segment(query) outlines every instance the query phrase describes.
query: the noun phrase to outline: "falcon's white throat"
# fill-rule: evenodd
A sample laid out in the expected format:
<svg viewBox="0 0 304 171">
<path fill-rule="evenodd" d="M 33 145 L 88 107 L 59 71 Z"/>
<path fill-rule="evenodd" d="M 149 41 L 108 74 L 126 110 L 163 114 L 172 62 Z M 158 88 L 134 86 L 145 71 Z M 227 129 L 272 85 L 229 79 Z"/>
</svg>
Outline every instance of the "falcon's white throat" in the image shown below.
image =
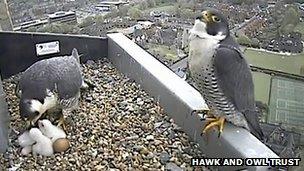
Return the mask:
<svg viewBox="0 0 304 171">
<path fill-rule="evenodd" d="M 44 103 L 43 104 L 37 100 L 33 99 L 32 98 L 31 103 L 30 110 L 33 112 L 38 111 L 39 113 L 39 115 L 34 118 L 32 122 L 35 123 L 42 115 L 44 113 L 49 109 L 50 109 L 56 106 L 57 102 L 57 96 L 48 89 L 46 89 L 47 95 L 44 99 Z"/>
<path fill-rule="evenodd" d="M 225 36 L 222 32 L 220 32 L 216 35 L 215 36 L 211 35 L 208 34 L 206 30 L 206 23 L 201 21 L 197 19 L 196 21 L 195 19 L 195 23 L 193 27 L 190 31 L 189 41 L 190 39 L 190 41 L 197 37 L 197 38 L 206 39 L 212 39 L 220 41 L 226 38 L 226 34 Z"/>
<path fill-rule="evenodd" d="M 214 55 L 215 50 L 219 45 L 218 43 L 222 40 L 227 36 L 222 34 L 224 33 L 220 33 L 214 36 L 213 35 L 209 35 L 206 30 L 206 23 L 203 22 L 199 20 L 196 20 L 194 25 L 193 27 L 190 31 L 190 35 L 189 40 L 190 40 L 189 45 L 189 65 L 191 72 L 195 72 L 199 73 L 201 72 L 201 68 L 211 63 L 212 56 Z"/>
</svg>

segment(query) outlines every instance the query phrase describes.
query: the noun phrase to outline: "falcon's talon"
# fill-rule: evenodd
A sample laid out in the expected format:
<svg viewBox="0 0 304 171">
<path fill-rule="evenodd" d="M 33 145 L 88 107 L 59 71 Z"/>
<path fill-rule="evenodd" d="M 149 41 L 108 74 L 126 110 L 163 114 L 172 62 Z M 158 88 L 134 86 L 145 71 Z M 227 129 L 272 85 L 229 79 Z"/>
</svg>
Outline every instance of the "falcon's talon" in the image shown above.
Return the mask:
<svg viewBox="0 0 304 171">
<path fill-rule="evenodd" d="M 62 115 L 59 120 L 58 125 L 57 123 L 57 127 L 62 126 L 63 130 L 66 131 L 67 131 L 66 126 L 65 120 L 63 115 Z"/>
<path fill-rule="evenodd" d="M 215 126 L 218 126 L 219 134 L 218 136 L 221 136 L 219 135 L 223 132 L 225 119 L 224 117 L 220 117 L 216 118 L 208 118 L 209 121 L 208 122 L 204 128 L 202 132 L 202 134 L 204 134 L 210 129 Z"/>
<path fill-rule="evenodd" d="M 30 129 L 32 126 L 32 121 L 28 120 L 26 122 L 26 129 Z"/>
</svg>

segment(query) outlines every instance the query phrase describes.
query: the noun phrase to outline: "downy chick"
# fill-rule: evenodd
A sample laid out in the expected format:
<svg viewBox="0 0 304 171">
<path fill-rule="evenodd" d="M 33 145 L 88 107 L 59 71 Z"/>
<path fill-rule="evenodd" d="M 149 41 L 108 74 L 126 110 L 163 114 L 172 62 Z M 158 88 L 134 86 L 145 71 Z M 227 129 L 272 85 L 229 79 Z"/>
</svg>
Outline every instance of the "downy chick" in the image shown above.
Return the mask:
<svg viewBox="0 0 304 171">
<path fill-rule="evenodd" d="M 37 143 L 32 146 L 32 151 L 33 155 L 40 154 L 40 155 L 49 156 L 53 154 L 53 145 L 51 140 L 47 137 L 43 135 L 41 131 L 37 128 L 32 128 L 29 133 L 30 137 Z"/>
<path fill-rule="evenodd" d="M 21 147 L 31 146 L 31 145 L 35 143 L 35 141 L 30 137 L 29 132 L 30 131 L 26 131 L 18 137 L 18 142 Z"/>
<path fill-rule="evenodd" d="M 55 142 L 57 139 L 62 138 L 66 138 L 66 135 L 64 131 L 51 123 L 49 120 L 45 119 L 43 120 L 39 120 L 38 123 L 39 128 L 44 135 L 51 139 L 52 142 Z"/>
</svg>

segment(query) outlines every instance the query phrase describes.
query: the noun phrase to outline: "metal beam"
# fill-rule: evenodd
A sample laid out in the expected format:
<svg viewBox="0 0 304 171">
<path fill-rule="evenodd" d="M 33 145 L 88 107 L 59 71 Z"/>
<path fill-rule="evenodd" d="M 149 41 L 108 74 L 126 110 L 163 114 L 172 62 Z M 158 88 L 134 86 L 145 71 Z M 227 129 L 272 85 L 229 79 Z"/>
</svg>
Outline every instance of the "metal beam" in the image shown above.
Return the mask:
<svg viewBox="0 0 304 171">
<path fill-rule="evenodd" d="M 0 32 L 1 41 L 0 42 L 0 73 L 3 79 L 7 78 L 24 70 L 37 61 L 44 59 L 53 57 L 57 56 L 70 55 L 73 48 L 77 48 L 78 52 L 83 55 L 81 57 L 81 62 L 84 62 L 88 60 L 97 60 L 104 57 L 107 57 L 107 38 L 82 35 L 69 35 L 65 34 L 43 33 L 37 33 L 15 32 Z M 41 43 L 52 42 L 57 40 L 59 43 L 60 52 L 41 56 L 37 56 L 36 51 L 36 44 Z"/>
<path fill-rule="evenodd" d="M 210 133 L 207 140 L 205 136 L 199 135 L 204 124 L 198 115 L 191 115 L 192 110 L 198 110 L 207 109 L 205 102 L 200 93 L 187 83 L 176 75 L 167 67 L 162 64 L 147 52 L 123 35 L 119 33 L 115 33 L 113 34 L 108 34 L 108 57 L 117 69 L 141 85 L 147 92 L 158 100 L 166 113 L 172 117 L 178 125 L 182 127 L 185 132 L 195 141 L 199 144 L 201 149 L 208 157 L 227 158 L 278 158 L 278 156 L 266 146 L 246 130 L 229 124 L 225 125 L 224 132 L 219 139 L 217 136 L 217 132 L 215 131 Z M 239 169 L 256 170 L 267 170 L 269 167 L 221 167 L 220 170 L 235 170 Z"/>
</svg>

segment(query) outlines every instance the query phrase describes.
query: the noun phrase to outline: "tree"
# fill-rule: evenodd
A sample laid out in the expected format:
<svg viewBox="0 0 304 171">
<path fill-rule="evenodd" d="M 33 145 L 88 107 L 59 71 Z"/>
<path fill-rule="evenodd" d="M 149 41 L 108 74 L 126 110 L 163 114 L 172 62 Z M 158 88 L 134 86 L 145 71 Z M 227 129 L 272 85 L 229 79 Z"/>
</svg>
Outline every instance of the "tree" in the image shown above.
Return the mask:
<svg viewBox="0 0 304 171">
<path fill-rule="evenodd" d="M 251 40 L 245 35 L 243 34 L 244 35 L 240 35 L 237 39 L 237 41 L 240 45 L 251 46 L 252 44 Z"/>
<path fill-rule="evenodd" d="M 174 6 L 174 15 L 178 18 L 180 18 L 181 14 L 181 7 L 180 3 L 176 3 Z"/>
<path fill-rule="evenodd" d="M 88 27 L 88 26 L 93 25 L 94 21 L 95 23 L 94 18 L 95 17 L 90 16 L 88 17 L 87 17 L 84 19 L 83 20 L 78 26 L 81 28 Z"/>
<path fill-rule="evenodd" d="M 138 19 L 142 17 L 143 16 L 143 12 L 142 14 L 141 10 L 137 9 L 139 8 L 133 7 L 129 9 L 128 13 L 130 17 L 134 19 Z"/>
<path fill-rule="evenodd" d="M 143 0 L 145 1 L 140 2 L 139 4 L 139 8 L 142 10 L 144 10 L 148 8 L 148 4 L 147 1 Z"/>
<path fill-rule="evenodd" d="M 119 16 L 119 12 L 118 9 L 114 8 L 113 9 L 112 7 L 111 12 L 107 13 L 104 17 L 104 19 L 113 18 L 115 18 Z"/>
<path fill-rule="evenodd" d="M 296 26 L 299 22 L 300 20 L 299 13 L 295 7 L 293 6 L 289 6 L 284 15 L 284 20 L 282 21 L 280 29 L 281 33 L 286 33 L 284 34 L 292 32 Z"/>
<path fill-rule="evenodd" d="M 147 4 L 148 8 L 152 8 L 156 6 L 156 1 L 154 0 L 147 0 Z"/>
<path fill-rule="evenodd" d="M 95 16 L 95 21 L 96 25 L 102 25 L 104 22 L 104 17 L 102 15 L 99 15 Z"/>
<path fill-rule="evenodd" d="M 251 46 L 256 48 L 260 47 L 260 41 L 256 38 L 252 38 L 251 42 Z"/>
<path fill-rule="evenodd" d="M 126 5 L 125 5 L 121 7 L 120 7 L 117 12 L 118 14 L 118 16 L 123 17 L 127 14 L 130 7 Z"/>
<path fill-rule="evenodd" d="M 49 24 L 45 26 L 38 29 L 37 28 L 37 32 L 43 32 L 60 33 L 69 34 L 73 33 L 77 33 L 79 32 L 79 28 L 73 25 L 68 24 L 64 23 L 52 23 L 54 24 Z"/>
</svg>

